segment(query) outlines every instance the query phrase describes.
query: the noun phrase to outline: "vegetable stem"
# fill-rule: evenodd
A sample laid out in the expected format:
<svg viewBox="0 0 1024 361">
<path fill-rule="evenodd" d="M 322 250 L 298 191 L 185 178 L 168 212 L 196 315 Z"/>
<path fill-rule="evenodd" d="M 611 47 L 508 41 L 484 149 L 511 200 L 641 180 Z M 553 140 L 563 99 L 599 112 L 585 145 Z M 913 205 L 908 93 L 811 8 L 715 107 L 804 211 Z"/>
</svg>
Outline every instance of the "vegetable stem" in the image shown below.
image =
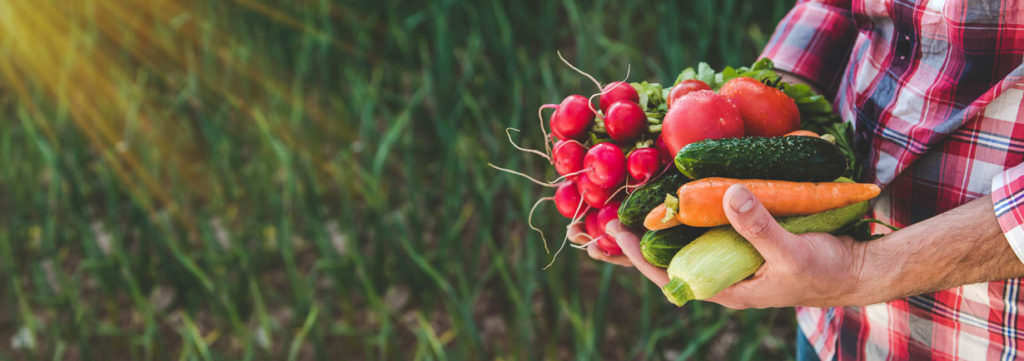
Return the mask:
<svg viewBox="0 0 1024 361">
<path fill-rule="evenodd" d="M 673 276 L 666 285 L 662 287 L 662 290 L 668 300 L 677 306 L 682 306 L 690 300 L 694 300 L 694 295 L 688 284 L 684 281 Z"/>
</svg>

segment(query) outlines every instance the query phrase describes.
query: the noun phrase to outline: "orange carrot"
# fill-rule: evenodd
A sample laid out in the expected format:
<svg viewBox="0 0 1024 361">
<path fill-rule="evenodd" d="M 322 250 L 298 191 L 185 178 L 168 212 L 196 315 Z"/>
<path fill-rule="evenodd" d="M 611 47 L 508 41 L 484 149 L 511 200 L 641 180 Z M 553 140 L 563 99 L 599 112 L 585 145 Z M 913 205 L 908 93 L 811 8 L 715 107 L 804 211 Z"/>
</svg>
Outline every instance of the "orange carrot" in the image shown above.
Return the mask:
<svg viewBox="0 0 1024 361">
<path fill-rule="evenodd" d="M 690 182 L 680 187 L 677 193 L 679 200 L 679 210 L 676 217 L 682 224 L 698 227 L 709 227 L 729 224 L 723 208 L 723 198 L 727 189 L 734 184 L 741 184 L 751 191 L 773 216 L 808 215 L 853 204 L 874 198 L 881 192 L 876 184 L 825 182 L 818 183 L 752 179 L 746 180 L 711 177 Z"/>
<path fill-rule="evenodd" d="M 662 222 L 666 215 L 667 208 L 664 204 L 660 204 L 650 211 L 644 219 L 643 226 L 650 231 L 665 229 L 677 226 L 681 224 L 677 218 L 673 217 L 667 222 Z"/>
<path fill-rule="evenodd" d="M 816 133 L 808 130 L 797 130 L 784 134 L 784 136 L 805 136 L 814 137 L 818 137 L 820 136 Z"/>
</svg>

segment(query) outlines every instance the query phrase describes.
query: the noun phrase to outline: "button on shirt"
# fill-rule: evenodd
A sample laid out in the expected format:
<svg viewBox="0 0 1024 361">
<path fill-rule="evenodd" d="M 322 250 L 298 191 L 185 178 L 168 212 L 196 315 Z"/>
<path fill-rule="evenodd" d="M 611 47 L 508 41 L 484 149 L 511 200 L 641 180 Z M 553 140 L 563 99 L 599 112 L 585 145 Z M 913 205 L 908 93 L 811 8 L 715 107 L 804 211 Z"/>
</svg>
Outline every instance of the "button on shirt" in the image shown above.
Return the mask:
<svg viewBox="0 0 1024 361">
<path fill-rule="evenodd" d="M 845 122 L 854 122 L 855 146 L 868 179 L 884 188 L 883 194 L 874 202 L 873 217 L 897 226 L 911 225 L 991 192 L 994 213 L 1013 251 L 1024 261 L 1024 65 L 1024 0 L 800 0 L 781 22 L 761 56 L 771 58 L 778 68 L 810 80 L 835 100 L 835 109 Z M 865 307 L 797 308 L 798 324 L 822 359 L 856 360 L 911 359 L 981 359 L 1004 360 L 1024 358 L 1024 320 L 1021 278 L 968 285 Z"/>
</svg>

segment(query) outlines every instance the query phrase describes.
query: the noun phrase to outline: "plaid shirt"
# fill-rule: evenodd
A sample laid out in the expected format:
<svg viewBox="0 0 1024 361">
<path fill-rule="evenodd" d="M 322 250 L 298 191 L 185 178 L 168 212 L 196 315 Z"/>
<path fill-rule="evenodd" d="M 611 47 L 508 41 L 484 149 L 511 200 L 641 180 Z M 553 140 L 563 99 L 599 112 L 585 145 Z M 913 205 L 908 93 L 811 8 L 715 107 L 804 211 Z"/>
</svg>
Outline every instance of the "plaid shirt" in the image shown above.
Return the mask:
<svg viewBox="0 0 1024 361">
<path fill-rule="evenodd" d="M 996 218 L 1018 258 L 1024 259 L 1024 72 L 1024 0 L 799 0 L 781 23 L 761 56 L 773 59 L 779 68 L 810 80 L 835 100 L 836 110 L 846 122 L 854 122 L 857 149 L 869 179 L 885 189 L 874 205 L 874 217 L 897 226 L 909 226 L 991 192 Z M 856 360 L 865 359 L 1024 359 L 1024 322 L 1022 278 L 969 285 L 865 307 L 797 308 L 798 323 L 822 359 Z"/>
</svg>

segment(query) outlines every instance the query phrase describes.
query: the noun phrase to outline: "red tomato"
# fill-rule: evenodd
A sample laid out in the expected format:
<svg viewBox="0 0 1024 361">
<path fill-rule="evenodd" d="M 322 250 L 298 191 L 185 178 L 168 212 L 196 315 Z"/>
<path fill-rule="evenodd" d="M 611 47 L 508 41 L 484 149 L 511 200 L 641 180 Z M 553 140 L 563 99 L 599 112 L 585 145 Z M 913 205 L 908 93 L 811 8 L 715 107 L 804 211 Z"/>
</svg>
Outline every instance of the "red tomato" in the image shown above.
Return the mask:
<svg viewBox="0 0 1024 361">
<path fill-rule="evenodd" d="M 746 135 L 767 137 L 783 135 L 799 128 L 800 124 L 800 116 L 799 111 L 793 99 L 780 90 L 766 85 L 752 78 L 746 77 L 739 77 L 731 80 L 723 85 L 718 93 L 729 99 L 739 110 L 743 119 Z"/>
<path fill-rule="evenodd" d="M 663 121 L 662 136 L 670 154 L 677 154 L 681 148 L 693 142 L 708 139 L 716 139 L 738 137 L 744 136 L 744 124 L 739 111 L 729 100 L 709 90 L 700 90 L 688 94 L 678 99 L 674 107 L 670 108 Z"/>
<path fill-rule="evenodd" d="M 671 108 L 674 101 L 683 96 L 692 92 L 700 90 L 711 90 L 710 86 L 702 81 L 694 79 L 690 79 L 681 82 L 671 89 L 667 101 L 667 107 Z"/>
</svg>

